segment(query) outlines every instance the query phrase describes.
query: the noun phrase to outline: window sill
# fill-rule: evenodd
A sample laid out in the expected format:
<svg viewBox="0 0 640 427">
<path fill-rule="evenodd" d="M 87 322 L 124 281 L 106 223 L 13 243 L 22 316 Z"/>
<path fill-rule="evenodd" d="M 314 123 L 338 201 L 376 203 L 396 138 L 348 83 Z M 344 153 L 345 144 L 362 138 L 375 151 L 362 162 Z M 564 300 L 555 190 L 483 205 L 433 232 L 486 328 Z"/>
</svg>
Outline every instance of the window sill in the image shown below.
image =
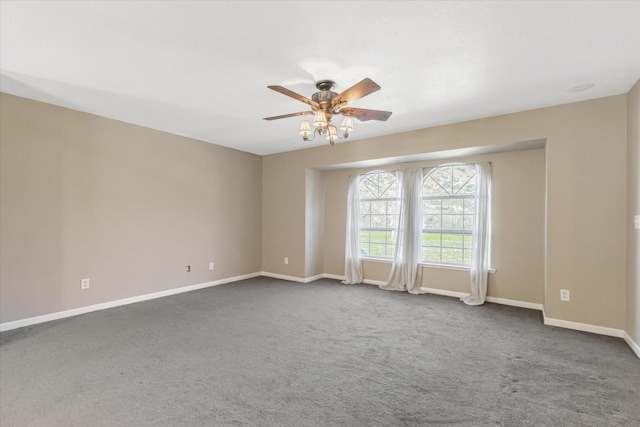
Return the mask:
<svg viewBox="0 0 640 427">
<path fill-rule="evenodd" d="M 423 262 L 418 264 L 423 267 L 442 269 L 454 270 L 465 271 L 470 271 L 470 267 L 468 266 L 451 265 L 426 263 Z M 361 259 L 365 261 L 372 262 L 387 263 L 391 264 L 393 261 L 389 259 L 368 257 L 362 257 Z M 494 269 L 489 269 L 489 273 L 494 273 L 497 271 Z"/>
</svg>

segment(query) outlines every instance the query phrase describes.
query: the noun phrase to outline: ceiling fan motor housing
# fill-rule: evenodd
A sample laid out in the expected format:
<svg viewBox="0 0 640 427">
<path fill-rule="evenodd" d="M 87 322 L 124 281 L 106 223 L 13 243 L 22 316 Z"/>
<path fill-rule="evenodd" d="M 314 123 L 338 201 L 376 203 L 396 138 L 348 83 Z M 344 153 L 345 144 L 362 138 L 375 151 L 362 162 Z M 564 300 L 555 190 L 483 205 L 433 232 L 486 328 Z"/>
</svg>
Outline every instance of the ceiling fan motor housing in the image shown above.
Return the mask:
<svg viewBox="0 0 640 427">
<path fill-rule="evenodd" d="M 328 80 L 321 80 L 316 83 L 316 88 L 320 90 L 320 91 L 312 95 L 312 100 L 319 104 L 322 110 L 326 112 L 330 112 L 331 103 L 334 98 L 339 95 L 335 92 L 331 91 L 332 88 L 335 87 L 335 82 Z"/>
</svg>

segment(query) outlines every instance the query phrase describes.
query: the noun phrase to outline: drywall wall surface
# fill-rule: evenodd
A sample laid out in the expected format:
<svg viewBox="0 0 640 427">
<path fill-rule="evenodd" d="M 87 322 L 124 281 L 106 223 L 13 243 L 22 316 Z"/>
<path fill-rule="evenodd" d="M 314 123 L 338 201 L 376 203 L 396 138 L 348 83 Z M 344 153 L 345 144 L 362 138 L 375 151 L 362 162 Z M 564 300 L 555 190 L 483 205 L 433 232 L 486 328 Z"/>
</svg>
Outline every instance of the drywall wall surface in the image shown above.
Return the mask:
<svg viewBox="0 0 640 427">
<path fill-rule="evenodd" d="M 386 162 L 396 157 L 464 148 L 490 146 L 546 138 L 547 164 L 546 296 L 545 305 L 547 317 L 620 329 L 624 327 L 626 228 L 626 145 L 626 94 L 611 97 L 477 120 L 338 144 L 332 148 L 328 146 L 266 156 L 263 162 L 265 182 L 272 200 L 265 200 L 264 236 L 280 236 L 282 240 L 274 242 L 263 239 L 263 269 L 282 268 L 276 263 L 272 265 L 271 252 L 280 252 L 282 247 L 304 249 L 304 183 L 305 168 L 333 167 L 352 162 L 382 159 Z M 573 299 L 568 303 L 559 301 L 560 289 L 569 289 Z M 274 219 L 273 212 L 286 211 L 286 220 Z M 304 259 L 297 265 L 288 268 L 304 273 Z"/>
<path fill-rule="evenodd" d="M 545 155 L 544 148 L 520 151 L 502 152 L 472 157 L 456 158 L 456 162 L 472 163 L 485 161 L 492 162 L 492 221 L 493 225 L 492 242 L 492 266 L 497 272 L 489 276 L 488 296 L 542 304 L 544 289 L 544 241 Z M 374 168 L 325 171 L 326 208 L 325 215 L 325 271 L 330 274 L 344 275 L 344 249 L 346 214 L 346 202 L 349 176 L 362 174 L 379 168 Z M 469 272 L 429 266 L 423 266 L 422 286 L 456 292 L 470 292 Z M 390 272 L 391 261 L 364 261 L 364 279 L 386 281 Z M 444 159 L 436 161 L 406 163 L 384 166 L 385 170 L 391 171 L 419 167 L 428 169 L 451 161 Z"/>
<path fill-rule="evenodd" d="M 640 79 L 628 94 L 627 103 L 627 164 L 628 168 L 627 175 L 627 253 L 626 324 L 625 329 L 628 334 L 636 343 L 640 344 L 640 229 L 634 228 L 634 218 L 640 215 Z"/>
<path fill-rule="evenodd" d="M 305 210 L 306 200 L 305 196 L 306 182 L 305 168 L 290 164 L 287 157 L 279 156 L 268 156 L 263 158 L 262 251 L 262 271 L 301 278 L 305 277 Z M 284 264 L 284 258 L 288 258 L 288 264 Z"/>
<path fill-rule="evenodd" d="M 325 193 L 324 186 L 323 172 L 315 169 L 307 169 L 305 172 L 305 183 L 306 187 L 305 192 L 305 277 L 312 277 L 324 273 L 324 247 L 325 225 L 324 217 L 325 211 L 325 202 L 324 197 Z"/>
<path fill-rule="evenodd" d="M 262 160 L 259 156 L 1 93 L 0 200 L 0 318 L 2 323 L 260 271 L 261 261 L 261 196 Z M 82 278 L 90 278 L 90 289 L 80 290 Z M 209 262 L 214 262 L 214 271 L 209 270 Z"/>
<path fill-rule="evenodd" d="M 619 329 L 624 327 L 625 289 L 619 285 L 625 282 L 626 232 L 626 95 L 567 106 L 558 109 L 547 144 L 547 265 L 545 312 L 547 317 Z M 559 301 L 562 288 L 571 292 L 571 302 Z"/>
</svg>

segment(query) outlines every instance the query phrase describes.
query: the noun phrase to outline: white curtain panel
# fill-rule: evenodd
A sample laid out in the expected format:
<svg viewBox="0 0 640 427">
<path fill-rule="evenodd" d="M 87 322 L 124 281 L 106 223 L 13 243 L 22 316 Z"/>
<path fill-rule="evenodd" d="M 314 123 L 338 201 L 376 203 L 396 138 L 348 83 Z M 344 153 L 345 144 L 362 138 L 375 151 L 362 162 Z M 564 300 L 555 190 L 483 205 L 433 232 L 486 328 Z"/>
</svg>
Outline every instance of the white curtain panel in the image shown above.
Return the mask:
<svg viewBox="0 0 640 427">
<path fill-rule="evenodd" d="M 471 260 L 470 280 L 471 282 L 471 294 L 460 299 L 466 304 L 471 305 L 480 305 L 484 304 L 486 296 L 490 258 L 491 234 L 491 167 L 489 163 L 480 163 L 475 165 L 477 170 L 476 181 L 476 192 L 475 197 L 476 209 L 476 213 L 473 226 L 473 246 Z"/>
<path fill-rule="evenodd" d="M 359 192 L 360 176 L 351 176 L 349 184 L 347 206 L 346 239 L 345 237 L 345 280 L 341 282 L 344 284 L 358 284 L 363 282 L 363 271 L 360 253 L 359 237 L 360 229 Z"/>
<path fill-rule="evenodd" d="M 399 218 L 396 230 L 396 249 L 391 272 L 387 284 L 379 286 L 382 289 L 400 291 L 407 291 L 413 294 L 425 293 L 420 290 L 421 282 L 421 267 L 419 263 L 421 259 L 422 203 L 421 191 L 422 185 L 422 168 L 417 168 L 397 172 L 398 182 L 400 190 L 399 213 Z"/>
</svg>

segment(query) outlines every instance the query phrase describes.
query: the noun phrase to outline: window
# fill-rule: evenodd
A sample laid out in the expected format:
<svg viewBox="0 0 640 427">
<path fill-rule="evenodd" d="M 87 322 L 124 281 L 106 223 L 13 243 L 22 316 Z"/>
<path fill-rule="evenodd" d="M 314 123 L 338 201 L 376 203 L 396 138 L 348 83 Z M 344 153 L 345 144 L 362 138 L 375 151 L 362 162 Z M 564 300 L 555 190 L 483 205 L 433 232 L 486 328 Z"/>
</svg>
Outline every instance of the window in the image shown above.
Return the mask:
<svg viewBox="0 0 640 427">
<path fill-rule="evenodd" d="M 398 217 L 398 183 L 395 175 L 385 171 L 374 171 L 363 175 L 360 179 L 359 189 L 360 229 L 360 250 L 362 256 L 382 258 L 393 258 L 395 251 L 395 229 Z"/>
<path fill-rule="evenodd" d="M 475 203 L 476 171 L 473 165 L 459 164 L 441 166 L 434 169 L 424 178 L 422 192 L 423 196 L 422 205 L 423 228 L 422 233 L 422 257 L 424 262 L 448 265 L 471 265 L 471 259 L 473 239 L 472 233 L 475 213 Z"/>
</svg>

